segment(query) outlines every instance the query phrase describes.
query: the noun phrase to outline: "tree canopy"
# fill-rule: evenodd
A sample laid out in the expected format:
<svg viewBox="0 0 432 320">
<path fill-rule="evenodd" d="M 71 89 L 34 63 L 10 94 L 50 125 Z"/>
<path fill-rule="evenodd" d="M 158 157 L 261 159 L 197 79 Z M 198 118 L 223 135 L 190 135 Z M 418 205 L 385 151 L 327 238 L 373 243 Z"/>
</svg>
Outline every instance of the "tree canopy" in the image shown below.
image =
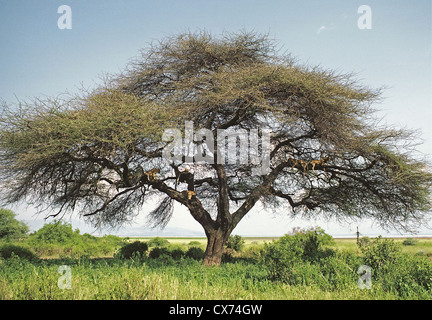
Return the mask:
<svg viewBox="0 0 432 320">
<path fill-rule="evenodd" d="M 269 36 L 245 32 L 215 37 L 205 32 L 175 35 L 153 44 L 128 65 L 121 74 L 111 75 L 97 88 L 66 98 L 35 98 L 14 108 L 5 104 L 0 122 L 0 164 L 3 198 L 8 203 L 26 200 L 41 204 L 55 210 L 52 215 L 77 210 L 96 225 L 108 224 L 115 226 L 133 218 L 150 198 L 159 197 L 159 205 L 148 215 L 154 225 L 166 225 L 173 212 L 173 203 L 177 201 L 188 208 L 191 214 L 203 227 L 209 240 L 204 264 L 219 264 L 223 245 L 242 218 L 260 201 L 268 208 L 291 215 L 318 216 L 354 219 L 369 217 L 376 219 L 382 226 L 407 230 L 424 222 L 431 208 L 431 187 L 432 177 L 428 163 L 415 155 L 417 139 L 414 131 L 393 128 L 380 123 L 375 115 L 374 105 L 381 101 L 382 89 L 372 89 L 362 85 L 351 75 L 299 64 L 293 57 L 279 54 Z M 248 154 L 248 161 L 221 161 L 220 147 L 226 144 L 217 138 L 222 129 L 234 134 L 248 133 L 247 146 L 251 148 L 253 132 L 261 142 L 256 144 L 256 154 Z M 163 138 L 167 128 L 182 133 L 180 160 L 170 161 L 163 154 L 174 141 Z M 250 160 L 253 156 L 270 161 L 268 170 L 258 175 L 253 171 L 259 164 Z M 206 137 L 189 134 L 185 121 L 191 122 L 196 129 L 207 129 Z M 204 149 L 210 151 L 212 162 L 196 161 Z M 268 149 L 264 144 L 265 132 L 270 132 Z M 228 150 L 232 158 L 245 150 Z M 184 170 L 186 161 L 191 171 Z"/>
<path fill-rule="evenodd" d="M 26 236 L 29 231 L 28 226 L 23 222 L 19 221 L 15 219 L 16 214 L 11 210 L 2 208 L 0 211 L 0 239 L 8 240 L 12 240 L 21 238 Z"/>
</svg>

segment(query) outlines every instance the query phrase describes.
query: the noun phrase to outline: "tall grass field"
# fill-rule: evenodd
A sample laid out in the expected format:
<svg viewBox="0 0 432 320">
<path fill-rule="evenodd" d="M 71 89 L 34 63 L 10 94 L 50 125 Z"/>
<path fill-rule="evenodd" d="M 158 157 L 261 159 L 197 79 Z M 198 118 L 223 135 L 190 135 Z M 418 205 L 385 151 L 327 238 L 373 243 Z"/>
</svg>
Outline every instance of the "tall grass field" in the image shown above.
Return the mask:
<svg viewBox="0 0 432 320">
<path fill-rule="evenodd" d="M 50 300 L 54 299 L 93 300 L 152 300 L 245 299 L 249 300 L 328 299 L 358 300 L 363 299 L 432 299 L 432 239 L 405 239 L 363 238 L 359 244 L 353 239 L 334 239 L 321 230 L 308 230 L 278 238 L 250 238 L 232 237 L 220 267 L 206 267 L 201 265 L 206 240 L 202 238 L 142 238 L 132 239 L 107 236 L 98 238 L 87 235 L 81 235 L 76 231 L 60 240 L 46 239 L 41 234 L 35 234 L 24 240 L 0 244 L 0 300 Z"/>
</svg>

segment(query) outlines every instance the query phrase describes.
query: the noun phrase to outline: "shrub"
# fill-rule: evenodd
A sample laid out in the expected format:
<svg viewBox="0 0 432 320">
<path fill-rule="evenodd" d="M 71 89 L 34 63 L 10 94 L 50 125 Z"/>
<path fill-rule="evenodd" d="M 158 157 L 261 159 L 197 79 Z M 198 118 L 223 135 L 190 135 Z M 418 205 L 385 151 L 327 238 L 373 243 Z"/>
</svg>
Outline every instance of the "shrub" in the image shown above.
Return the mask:
<svg viewBox="0 0 432 320">
<path fill-rule="evenodd" d="M 251 245 L 247 247 L 243 250 L 240 257 L 252 263 L 258 263 L 260 260 L 265 247 L 265 243 L 261 243 L 263 244 L 257 244 Z M 255 243 L 259 243 L 257 242 L 255 241 Z"/>
<path fill-rule="evenodd" d="M 266 265 L 269 270 L 271 280 L 278 280 L 288 282 L 290 282 L 293 272 L 294 266 L 300 262 L 304 251 L 302 246 L 298 244 L 296 237 L 286 235 L 278 240 L 266 245 L 262 255 L 262 262 Z"/>
<path fill-rule="evenodd" d="M 151 247 L 160 247 L 165 246 L 169 244 L 169 241 L 160 237 L 156 237 L 147 241 L 148 246 Z"/>
<path fill-rule="evenodd" d="M 427 255 L 424 250 L 421 250 L 416 253 L 415 254 L 416 256 L 420 256 L 427 257 Z"/>
<path fill-rule="evenodd" d="M 87 233 L 85 233 L 82 235 L 82 239 L 84 240 L 93 241 L 97 241 L 98 238 Z"/>
<path fill-rule="evenodd" d="M 79 230 L 73 230 L 71 224 L 60 222 L 54 222 L 45 225 L 37 231 L 30 235 L 26 243 L 40 256 L 50 256 L 57 255 L 61 257 L 78 257 L 86 255 L 91 256 L 105 255 L 112 254 L 125 243 L 122 238 L 112 235 L 108 235 L 101 237 L 96 237 L 87 233 L 80 235 Z"/>
<path fill-rule="evenodd" d="M 332 236 L 326 233 L 325 230 L 320 227 L 312 227 L 307 229 L 303 229 L 299 227 L 296 227 L 292 229 L 292 231 L 288 234 L 294 236 L 299 234 L 312 235 L 316 235 L 319 242 L 323 245 L 327 245 L 334 244 L 334 240 Z"/>
<path fill-rule="evenodd" d="M 194 247 L 197 247 L 201 246 L 201 243 L 198 241 L 190 241 L 188 245 L 188 246 L 192 247 L 196 246 Z"/>
<path fill-rule="evenodd" d="M 197 260 L 202 260 L 204 257 L 204 250 L 198 247 L 190 247 L 185 254 L 186 257 Z"/>
<path fill-rule="evenodd" d="M 16 220 L 15 217 L 16 216 L 14 212 L 8 209 L 3 209 L 3 207 L 0 211 L 0 239 L 10 240 L 14 240 L 26 237 L 29 230 L 28 226 L 23 222 Z"/>
<path fill-rule="evenodd" d="M 413 238 L 409 238 L 405 239 L 402 243 L 404 246 L 413 246 L 417 244 L 418 242 L 418 240 Z"/>
<path fill-rule="evenodd" d="M 227 239 L 226 247 L 230 249 L 237 251 L 235 252 L 240 252 L 244 246 L 245 242 L 243 238 L 239 235 L 233 235 L 235 236 L 230 236 L 228 240 Z"/>
<path fill-rule="evenodd" d="M 143 256 L 147 253 L 148 247 L 147 243 L 139 241 L 134 241 L 136 242 L 129 243 L 120 248 L 118 252 L 118 257 L 126 259 L 130 259 L 136 256 Z"/>
<path fill-rule="evenodd" d="M 6 244 L 0 247 L 0 256 L 4 259 L 8 259 L 12 257 L 14 255 L 24 259 L 31 260 L 35 260 L 36 258 L 35 254 L 31 251 L 28 249 L 23 247 L 10 244 Z"/>
<path fill-rule="evenodd" d="M 376 274 L 375 279 L 380 282 L 385 290 L 390 291 L 397 292 L 402 299 L 431 299 L 432 285 L 432 265 L 426 258 L 407 254 L 401 254 L 395 263 L 391 264 L 385 264 Z"/>
<path fill-rule="evenodd" d="M 227 249 L 224 249 L 222 257 L 222 262 L 233 262 L 238 255 L 239 255 L 237 251 L 236 250 L 229 248 L 225 248 Z"/>
<path fill-rule="evenodd" d="M 179 248 L 174 248 L 176 249 L 171 250 L 169 253 L 171 257 L 175 260 L 179 260 L 184 256 L 184 252 L 183 250 Z"/>
<path fill-rule="evenodd" d="M 29 238 L 29 242 L 36 244 L 41 244 L 52 243 L 61 244 L 70 243 L 79 236 L 79 231 L 77 228 L 74 233 L 71 224 L 66 223 L 60 221 L 46 224 L 41 228 L 37 231 L 31 234 Z"/>
<path fill-rule="evenodd" d="M 397 244 L 391 239 L 385 239 L 378 237 L 370 242 L 367 246 L 361 247 L 361 250 L 364 254 L 364 262 L 372 268 L 374 280 L 380 282 L 384 290 L 388 291 L 397 292 L 401 298 L 408 299 L 430 299 L 432 288 L 432 265 L 426 257 L 407 254 L 402 252 Z"/>
<path fill-rule="evenodd" d="M 163 247 L 156 247 L 152 249 L 149 254 L 149 257 L 153 259 L 161 257 L 163 255 L 169 256 L 170 254 L 169 250 L 167 248 Z"/>
<path fill-rule="evenodd" d="M 362 265 L 361 259 L 357 256 L 351 253 L 345 252 L 334 252 L 334 254 L 324 258 L 319 261 L 320 270 L 321 276 L 326 281 L 321 281 L 320 289 L 327 290 L 334 290 L 342 288 L 346 286 L 356 286 L 359 278 L 357 271 L 360 265 Z"/>
<path fill-rule="evenodd" d="M 357 243 L 359 247 L 366 245 L 368 245 L 370 243 L 371 239 L 369 237 L 365 236 L 360 238 L 359 237 L 358 243 Z"/>
<path fill-rule="evenodd" d="M 316 264 L 321 259 L 325 258 L 334 254 L 332 250 L 323 248 L 323 245 L 330 242 L 329 236 L 321 229 L 299 231 L 292 235 L 286 235 L 278 240 L 274 241 L 270 244 L 266 244 L 262 253 L 261 261 L 267 266 L 271 279 L 286 282 L 290 284 L 301 284 L 310 282 L 322 276 L 319 273 L 319 268 Z M 316 278 L 311 275 L 317 273 Z"/>
<path fill-rule="evenodd" d="M 385 239 L 380 236 L 375 239 L 371 240 L 368 244 L 360 247 L 361 250 L 364 255 L 364 260 L 365 264 L 369 266 L 376 271 L 382 268 L 386 264 L 392 264 L 396 263 L 401 254 L 400 246 L 392 239 Z"/>
</svg>

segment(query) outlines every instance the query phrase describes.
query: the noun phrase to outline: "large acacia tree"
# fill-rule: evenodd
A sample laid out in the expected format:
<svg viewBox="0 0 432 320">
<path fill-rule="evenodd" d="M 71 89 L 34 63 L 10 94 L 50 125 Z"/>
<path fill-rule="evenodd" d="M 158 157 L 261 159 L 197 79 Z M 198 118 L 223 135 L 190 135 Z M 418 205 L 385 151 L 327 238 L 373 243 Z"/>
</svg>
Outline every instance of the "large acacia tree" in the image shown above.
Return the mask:
<svg viewBox="0 0 432 320">
<path fill-rule="evenodd" d="M 413 132 L 384 126 L 374 118 L 374 104 L 379 102 L 382 90 L 363 87 L 352 76 L 299 64 L 289 57 L 280 55 L 268 37 L 251 33 L 229 34 L 216 38 L 205 32 L 194 34 L 183 34 L 165 39 L 151 46 L 129 64 L 121 74 L 109 76 L 101 86 L 72 97 L 33 99 L 13 108 L 5 104 L 1 120 L 0 141 L 0 164 L 3 199 L 8 203 L 25 200 L 51 209 L 54 216 L 77 210 L 95 225 L 118 225 L 130 220 L 144 207 L 153 225 L 164 226 L 170 219 L 175 201 L 186 207 L 194 219 L 202 225 L 208 238 L 204 261 L 206 265 L 220 264 L 224 244 L 233 230 L 247 213 L 259 202 L 271 209 L 290 215 L 318 216 L 359 219 L 373 217 L 385 227 L 409 229 L 424 221 L 431 206 L 431 175 L 427 163 L 415 155 L 415 136 Z M 269 160 L 268 169 L 256 174 L 257 162 L 250 161 L 221 161 L 216 140 L 221 129 L 237 132 L 257 133 L 262 142 L 251 156 Z M 180 157 L 168 159 L 163 154 L 174 155 L 174 150 L 166 150 L 173 142 L 164 138 L 165 129 L 179 129 L 184 138 L 183 143 L 190 148 L 180 148 Z M 207 137 L 186 138 L 185 121 L 191 121 L 195 129 L 207 129 Z M 193 161 L 190 151 L 203 155 L 203 149 L 213 161 Z M 158 204 L 153 210 L 147 210 L 145 205 L 151 199 L 156 199 Z M 269 145 L 264 145 L 265 132 L 270 132 Z M 231 147 L 230 156 L 243 152 Z M 185 159 L 192 171 L 183 170 Z M 153 169 L 153 174 L 144 174 Z"/>
</svg>

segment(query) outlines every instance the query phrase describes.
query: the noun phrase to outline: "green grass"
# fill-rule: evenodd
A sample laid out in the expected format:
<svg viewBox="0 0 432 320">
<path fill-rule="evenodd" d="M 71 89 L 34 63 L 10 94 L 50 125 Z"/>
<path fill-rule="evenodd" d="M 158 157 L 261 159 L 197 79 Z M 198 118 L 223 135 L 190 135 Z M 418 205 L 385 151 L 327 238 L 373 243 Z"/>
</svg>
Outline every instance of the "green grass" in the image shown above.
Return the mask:
<svg viewBox="0 0 432 320">
<path fill-rule="evenodd" d="M 340 239 L 334 239 L 334 244 L 330 245 L 327 246 L 334 249 L 335 249 L 352 253 L 359 254 L 360 250 L 358 246 L 357 247 L 356 239 L 347 239 L 344 238 Z"/>
<path fill-rule="evenodd" d="M 227 263 L 218 268 L 203 267 L 198 261 L 184 260 L 174 264 L 158 263 L 154 261 L 123 261 L 105 258 L 103 259 L 85 259 L 71 260 L 59 259 L 32 263 L 18 259 L 3 261 L 0 270 L 0 299 L 36 300 L 57 299 L 91 300 L 106 299 L 136 299 L 140 300 L 147 299 L 245 299 L 249 300 L 258 299 L 266 300 L 295 299 L 392 299 L 396 297 L 377 288 L 373 290 L 359 290 L 355 284 L 341 291 L 325 292 L 316 287 L 304 286 L 292 286 L 267 280 L 265 272 L 255 265 L 242 263 Z M 57 284 L 61 275 L 57 273 L 59 265 L 68 264 L 71 268 L 72 289 L 60 289 Z"/>
<path fill-rule="evenodd" d="M 414 254 L 427 256 L 432 262 L 432 238 L 417 238 L 416 244 L 408 246 L 402 244 L 406 238 L 395 238 L 394 241 L 399 244 L 401 244 L 401 248 L 402 252 L 415 255 Z M 357 245 L 355 238 L 341 238 L 339 239 L 334 239 L 334 244 L 327 247 L 339 250 L 341 250 L 356 254 L 361 254 L 359 247 Z"/>
<path fill-rule="evenodd" d="M 432 239 L 428 238 L 419 238 L 416 244 L 411 246 L 409 246 L 403 245 L 402 247 L 404 252 L 406 252 L 412 254 L 420 254 L 428 256 L 431 260 L 432 256 Z M 402 243 L 404 239 L 397 239 L 396 242 L 400 242 Z"/>
<path fill-rule="evenodd" d="M 348 300 L 371 299 L 402 299 L 397 291 L 386 289 L 383 283 L 374 280 L 372 290 L 360 290 L 355 280 L 340 287 L 325 290 L 317 285 L 291 285 L 285 282 L 271 280 L 268 269 L 256 259 L 265 243 L 271 243 L 271 238 L 245 238 L 245 247 L 236 258 L 224 263 L 219 267 L 205 267 L 198 261 L 187 258 L 176 260 L 166 256 L 155 259 L 144 257 L 124 260 L 101 254 L 99 258 L 86 256 L 58 258 L 58 253 L 51 256 L 44 255 L 43 259 L 29 260 L 16 257 L 0 260 L 0 299 L 5 300 L 72 299 L 77 300 L 122 299 L 166 299 L 170 300 L 215 299 L 277 300 L 282 299 L 337 299 Z M 193 245 L 204 248 L 206 240 L 202 238 L 165 238 L 169 243 L 165 245 L 170 249 L 179 248 L 185 251 Z M 355 239 L 335 239 L 334 243 L 326 246 L 338 251 L 362 256 Z M 414 255 L 423 250 L 425 255 L 431 255 L 432 239 L 420 239 L 414 246 L 400 246 L 404 252 Z M 62 276 L 57 269 L 64 264 L 71 268 L 71 289 L 59 289 L 58 282 Z M 142 242 L 150 239 L 140 238 Z M 403 242 L 399 238 L 396 242 Z M 128 241 L 138 240 L 134 238 Z"/>
</svg>

